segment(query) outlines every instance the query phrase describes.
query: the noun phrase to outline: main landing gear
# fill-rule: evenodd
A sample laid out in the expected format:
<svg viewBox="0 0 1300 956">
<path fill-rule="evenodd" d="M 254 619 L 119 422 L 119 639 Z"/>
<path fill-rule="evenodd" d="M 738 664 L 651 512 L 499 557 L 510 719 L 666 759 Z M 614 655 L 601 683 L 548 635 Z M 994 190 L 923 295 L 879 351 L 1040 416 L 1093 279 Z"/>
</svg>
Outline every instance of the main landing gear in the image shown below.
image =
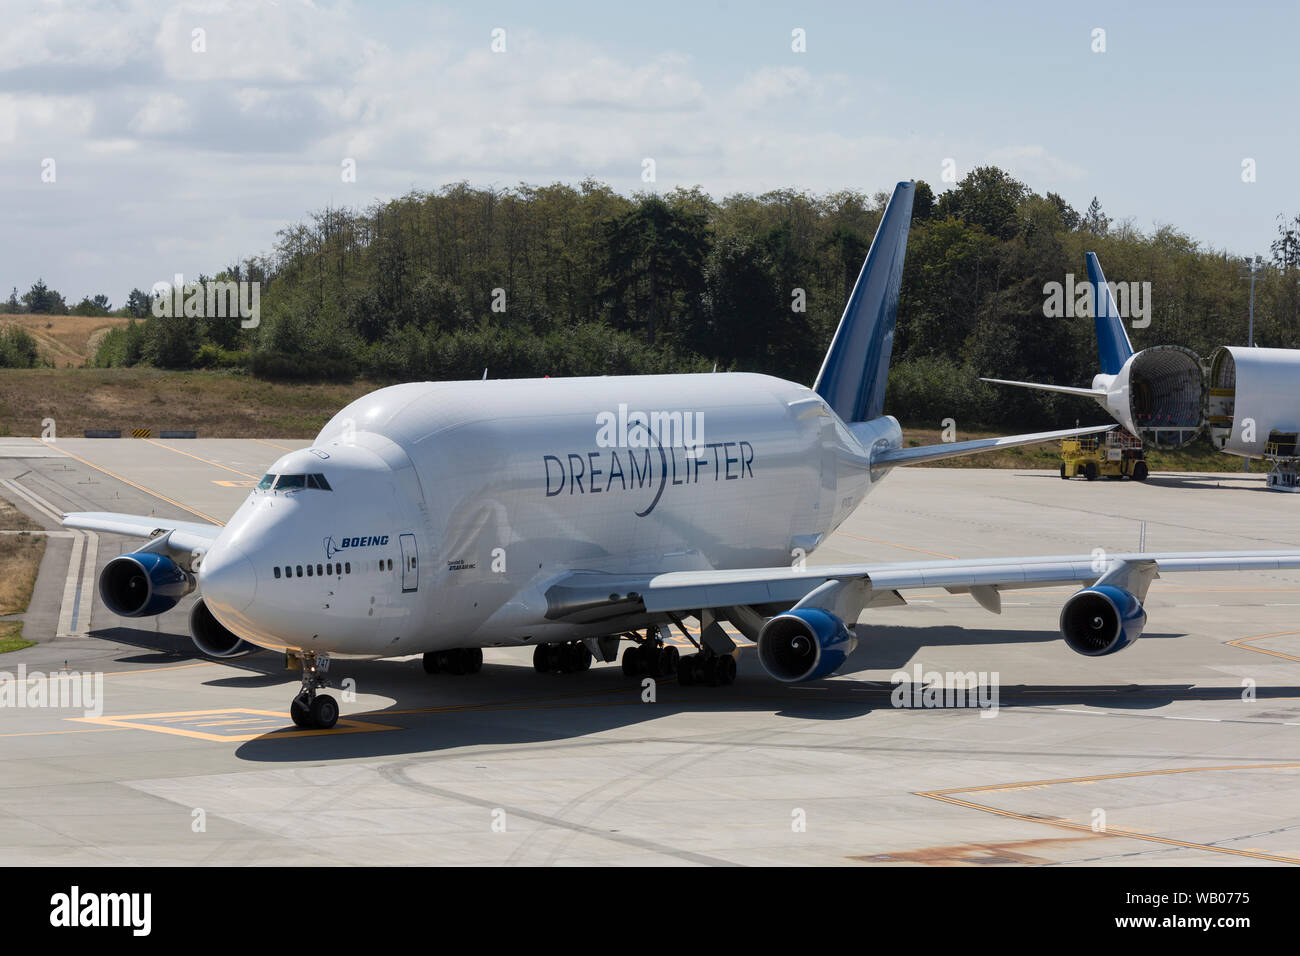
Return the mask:
<svg viewBox="0 0 1300 956">
<path fill-rule="evenodd" d="M 622 662 L 624 674 L 629 677 L 641 677 L 648 676 L 661 679 L 675 676 L 681 685 L 705 684 L 711 686 L 726 686 L 734 682 L 736 675 L 736 660 L 730 653 L 720 653 L 707 645 L 696 653 L 681 655 L 675 646 L 665 644 L 662 630 L 656 626 L 647 629 L 646 636 L 624 652 Z M 682 631 L 695 647 L 700 647 L 683 626 Z"/>
<path fill-rule="evenodd" d="M 483 657 L 482 648 L 455 648 L 425 653 L 423 657 L 423 668 L 427 674 L 445 673 L 457 675 L 478 673 L 482 669 Z"/>
<path fill-rule="evenodd" d="M 534 669 L 540 673 L 579 673 L 589 669 L 593 659 L 590 651 L 582 640 L 562 643 L 548 643 L 538 644 L 535 648 L 533 659 Z"/>
<path fill-rule="evenodd" d="M 732 684 L 736 677 L 737 669 L 735 657 L 728 655 L 718 655 L 705 651 L 681 657 L 677 670 L 678 684 L 685 686 L 704 684 L 710 686 L 726 686 Z"/>
<path fill-rule="evenodd" d="M 290 704 L 290 716 L 298 728 L 327 730 L 334 728 L 339 716 L 339 705 L 331 695 L 317 693 L 318 689 L 327 687 L 328 683 L 323 675 L 328 669 L 329 657 L 320 657 L 314 652 L 303 652 L 300 656 L 288 658 L 289 666 L 295 661 L 302 674 L 302 689 Z"/>
</svg>

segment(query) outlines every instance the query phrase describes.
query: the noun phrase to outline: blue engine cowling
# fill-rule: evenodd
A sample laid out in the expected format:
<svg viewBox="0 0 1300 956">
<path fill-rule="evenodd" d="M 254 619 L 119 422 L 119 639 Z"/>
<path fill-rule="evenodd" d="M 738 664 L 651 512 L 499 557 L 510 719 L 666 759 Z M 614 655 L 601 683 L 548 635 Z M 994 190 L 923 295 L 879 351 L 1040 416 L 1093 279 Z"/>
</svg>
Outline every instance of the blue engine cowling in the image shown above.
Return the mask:
<svg viewBox="0 0 1300 956">
<path fill-rule="evenodd" d="M 105 606 L 115 614 L 125 617 L 150 616 L 170 610 L 195 587 L 194 577 L 163 554 L 143 551 L 124 554 L 109 561 L 99 576 L 99 594 Z"/>
<path fill-rule="evenodd" d="M 1088 656 L 1104 656 L 1124 649 L 1138 640 L 1148 618 L 1139 599 L 1128 591 L 1112 585 L 1099 585 L 1081 590 L 1069 598 L 1063 607 L 1060 618 L 1060 631 L 1067 645 L 1076 652 Z"/>
<path fill-rule="evenodd" d="M 800 682 L 826 677 L 840 667 L 856 646 L 856 639 L 853 633 L 839 617 L 821 608 L 809 607 L 795 609 L 773 617 L 763 626 L 757 641 L 760 662 L 771 676 L 784 682 Z"/>
<path fill-rule="evenodd" d="M 190 629 L 192 640 L 199 651 L 208 656 L 216 658 L 227 658 L 239 656 L 259 650 L 259 648 L 243 640 L 219 622 L 201 597 L 194 604 L 190 614 Z"/>
</svg>

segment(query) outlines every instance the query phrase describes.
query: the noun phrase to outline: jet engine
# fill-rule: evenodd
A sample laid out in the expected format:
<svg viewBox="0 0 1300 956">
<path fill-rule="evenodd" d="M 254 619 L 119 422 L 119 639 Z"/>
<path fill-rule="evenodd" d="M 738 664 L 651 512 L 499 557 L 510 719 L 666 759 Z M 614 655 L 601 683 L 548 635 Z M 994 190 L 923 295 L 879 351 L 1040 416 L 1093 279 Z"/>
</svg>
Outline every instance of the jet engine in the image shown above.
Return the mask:
<svg viewBox="0 0 1300 956">
<path fill-rule="evenodd" d="M 108 609 L 119 616 L 132 617 L 156 615 L 171 609 L 195 587 L 194 577 L 165 555 L 153 552 L 142 551 L 124 554 L 109 561 L 99 576 L 99 591 L 102 601 Z"/>
<path fill-rule="evenodd" d="M 229 658 L 256 651 L 257 647 L 246 642 L 228 629 L 218 621 L 201 598 L 194 605 L 191 611 L 189 623 L 192 640 L 199 651 L 210 657 L 219 658 Z"/>
<path fill-rule="evenodd" d="M 1136 642 L 1141 634 L 1147 619 L 1143 606 L 1136 596 L 1121 588 L 1111 585 L 1099 585 L 1078 591 L 1065 602 L 1060 617 L 1060 631 L 1067 645 L 1073 650 L 1086 656 L 1104 656 L 1121 650 Z"/>
<path fill-rule="evenodd" d="M 839 617 L 821 608 L 799 608 L 774 616 L 763 625 L 757 641 L 760 662 L 772 677 L 787 683 L 807 681 L 827 676 L 840 667 L 857 644 L 854 634 Z"/>
</svg>

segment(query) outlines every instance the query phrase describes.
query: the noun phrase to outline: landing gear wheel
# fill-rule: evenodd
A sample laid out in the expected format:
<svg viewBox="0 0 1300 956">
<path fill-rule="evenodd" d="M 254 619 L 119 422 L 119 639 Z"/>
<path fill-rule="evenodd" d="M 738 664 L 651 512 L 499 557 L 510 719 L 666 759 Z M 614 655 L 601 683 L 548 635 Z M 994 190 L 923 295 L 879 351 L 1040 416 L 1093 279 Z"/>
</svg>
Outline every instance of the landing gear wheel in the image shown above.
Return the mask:
<svg viewBox="0 0 1300 956">
<path fill-rule="evenodd" d="M 626 649 L 622 657 L 621 665 L 623 672 L 626 677 L 636 677 L 641 673 L 643 665 L 642 648 L 638 646 L 634 646 Z"/>
<path fill-rule="evenodd" d="M 425 672 L 429 674 L 445 673 L 456 675 L 477 673 L 482 669 L 482 648 L 452 648 L 424 653 L 422 662 Z"/>
<path fill-rule="evenodd" d="M 573 673 L 583 672 L 591 668 L 592 656 L 585 644 L 579 640 L 563 646 L 561 658 L 561 668 L 564 672 Z"/>
<path fill-rule="evenodd" d="M 715 677 L 719 686 L 728 686 L 735 682 L 737 670 L 735 657 L 728 655 L 717 658 L 715 669 Z"/>
<path fill-rule="evenodd" d="M 676 675 L 680 658 L 679 650 L 673 646 L 666 646 L 659 649 L 656 662 L 657 677 L 666 678 Z"/>
<path fill-rule="evenodd" d="M 332 696 L 322 694 L 315 697 L 310 707 L 310 717 L 314 728 L 325 730 L 332 729 L 337 722 L 339 715 L 339 709 L 338 704 Z"/>
<path fill-rule="evenodd" d="M 1149 473 L 1148 464 L 1144 461 L 1139 461 L 1134 465 L 1132 476 L 1135 481 L 1144 482 L 1148 477 Z"/>
<path fill-rule="evenodd" d="M 540 644 L 535 647 L 533 658 L 533 666 L 538 673 L 548 673 L 553 669 L 552 658 L 552 645 L 548 644 Z"/>
<path fill-rule="evenodd" d="M 329 658 L 312 651 L 295 652 L 301 674 L 301 690 L 290 704 L 290 716 L 296 726 L 303 729 L 318 729 L 327 730 L 334 727 L 339 717 L 339 706 L 335 699 L 327 695 L 316 693 L 319 689 L 327 687 L 329 682 L 323 676 L 329 665 Z"/>
<path fill-rule="evenodd" d="M 677 665 L 677 678 L 679 686 L 690 686 L 696 683 L 696 664 L 698 659 L 698 655 L 687 655 L 679 658 Z"/>
</svg>

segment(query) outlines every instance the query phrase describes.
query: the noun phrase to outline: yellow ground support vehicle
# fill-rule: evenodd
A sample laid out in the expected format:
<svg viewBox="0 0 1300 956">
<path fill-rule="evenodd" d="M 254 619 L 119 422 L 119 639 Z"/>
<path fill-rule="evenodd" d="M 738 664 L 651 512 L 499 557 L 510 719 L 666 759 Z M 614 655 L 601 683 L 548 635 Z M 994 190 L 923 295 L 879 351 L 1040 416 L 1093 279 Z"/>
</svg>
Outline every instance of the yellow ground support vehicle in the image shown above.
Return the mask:
<svg viewBox="0 0 1300 956">
<path fill-rule="evenodd" d="M 1090 481 L 1102 476 L 1116 480 L 1126 477 L 1145 482 L 1149 472 L 1142 443 L 1138 438 L 1121 429 L 1115 429 L 1098 436 L 1089 436 L 1073 439 L 1066 439 L 1061 442 L 1060 478 L 1066 479 L 1081 475 Z"/>
</svg>

